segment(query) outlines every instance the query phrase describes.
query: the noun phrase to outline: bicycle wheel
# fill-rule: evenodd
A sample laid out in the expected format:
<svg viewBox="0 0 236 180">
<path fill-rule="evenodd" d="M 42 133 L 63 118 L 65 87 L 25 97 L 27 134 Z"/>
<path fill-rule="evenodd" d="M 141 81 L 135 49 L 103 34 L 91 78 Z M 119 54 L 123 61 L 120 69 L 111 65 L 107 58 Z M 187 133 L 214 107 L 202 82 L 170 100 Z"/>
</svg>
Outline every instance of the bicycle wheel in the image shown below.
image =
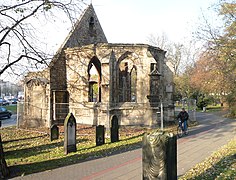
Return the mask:
<svg viewBox="0 0 236 180">
<path fill-rule="evenodd" d="M 189 131 L 188 130 L 188 123 L 186 126 L 186 129 L 184 133 L 186 135 L 188 135 Z"/>
<path fill-rule="evenodd" d="M 181 126 L 178 126 L 177 129 L 177 135 L 180 139 L 183 135 L 183 131 Z"/>
</svg>

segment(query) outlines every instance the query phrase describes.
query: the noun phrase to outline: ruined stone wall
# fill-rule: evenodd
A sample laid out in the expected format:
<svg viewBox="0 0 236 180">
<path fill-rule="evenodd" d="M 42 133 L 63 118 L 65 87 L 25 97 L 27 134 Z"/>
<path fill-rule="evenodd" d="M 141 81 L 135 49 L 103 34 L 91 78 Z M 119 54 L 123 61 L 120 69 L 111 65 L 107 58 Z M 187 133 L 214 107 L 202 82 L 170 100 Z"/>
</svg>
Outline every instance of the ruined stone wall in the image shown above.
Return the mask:
<svg viewBox="0 0 236 180">
<path fill-rule="evenodd" d="M 50 66 L 50 82 L 51 90 L 65 90 L 67 89 L 66 76 L 66 64 L 64 54 L 63 52 L 59 54 L 58 53 L 57 57 L 53 57 L 57 59 L 57 60 L 53 62 Z"/>
<path fill-rule="evenodd" d="M 49 67 L 42 72 L 32 73 L 28 74 L 25 85 L 26 89 L 25 92 L 26 102 L 30 101 L 33 106 L 28 104 L 25 109 L 27 113 L 27 119 L 31 118 L 36 120 L 35 125 L 43 125 L 54 123 L 59 119 L 63 122 L 63 115 L 68 112 L 73 112 L 78 122 L 86 124 L 94 124 L 92 125 L 103 124 L 109 127 L 109 120 L 112 115 L 117 115 L 121 125 L 139 124 L 152 125 L 157 123 L 157 117 L 156 115 L 159 110 L 160 104 L 159 96 L 163 97 L 165 120 L 168 120 L 173 114 L 171 107 L 173 103 L 172 100 L 172 92 L 170 92 L 170 87 L 173 80 L 171 72 L 164 62 L 165 52 L 159 48 L 141 44 L 108 44 L 104 33 L 92 5 L 90 4 L 68 35 L 51 62 Z M 125 90 L 120 93 L 123 85 L 118 76 L 125 71 L 128 82 L 124 86 L 131 82 L 130 77 L 132 67 L 134 67 L 137 74 L 136 88 L 136 92 L 132 92 L 136 96 L 131 103 L 131 88 L 126 88 L 127 92 Z M 148 97 L 152 89 L 150 85 L 151 77 L 150 79 L 151 68 L 153 64 L 157 64 L 157 68 L 161 75 L 159 84 L 155 89 L 158 94 L 153 105 Z M 91 61 L 94 57 L 97 60 L 99 68 L 101 69 L 98 82 L 89 80 L 89 76 L 88 72 Z M 99 101 L 95 102 L 89 102 L 91 97 L 89 93 L 93 87 L 93 83 L 98 83 L 100 91 Z M 41 113 L 41 123 L 39 120 L 39 111 L 34 110 L 42 108 L 38 103 L 49 109 L 45 113 Z M 121 70 L 118 68 L 126 68 L 124 64 L 128 64 L 127 70 Z M 44 80 L 42 78 L 48 81 L 46 85 Z M 33 80 L 36 76 L 38 80 Z M 36 97 L 40 95 L 40 98 Z"/>
<path fill-rule="evenodd" d="M 120 107 L 116 107 L 112 108 L 111 115 L 115 115 L 118 117 L 120 126 L 121 125 L 139 125 L 152 126 L 157 124 L 157 119 L 156 110 L 152 108 L 146 104 L 129 103 L 127 102 Z"/>
<path fill-rule="evenodd" d="M 32 79 L 41 79 L 39 78 L 47 79 L 49 82 L 49 76 L 50 76 L 49 72 L 49 68 L 45 68 L 44 70 L 40 71 L 33 72 L 29 72 L 25 77 L 24 81 L 27 82 Z"/>
<path fill-rule="evenodd" d="M 49 127 L 53 118 L 53 109 L 55 105 L 53 103 L 53 91 L 58 91 L 67 90 L 66 75 L 66 68 L 64 55 L 62 50 L 62 53 L 58 54 L 52 62 L 49 67 L 42 71 L 28 73 L 25 79 L 25 94 L 24 105 L 25 103 L 24 112 L 24 119 L 21 124 L 25 127 L 39 127 L 43 126 Z"/>
<path fill-rule="evenodd" d="M 19 124 L 20 127 L 24 127 L 26 128 L 31 127 L 35 128 L 44 127 L 49 127 L 49 121 L 48 121 L 50 116 L 49 112 L 49 92 L 50 94 L 49 86 L 49 82 L 47 79 L 41 78 L 37 78 L 39 79 L 32 79 L 25 83 L 25 88 L 24 86 L 26 97 L 25 95 L 24 108 L 24 112 L 23 119 L 20 119 Z"/>
<path fill-rule="evenodd" d="M 107 44 L 98 44 L 96 45 L 91 45 L 79 48 L 68 49 L 65 51 L 66 55 L 67 75 L 67 89 L 70 95 L 70 111 L 74 112 L 75 116 L 77 116 L 77 120 L 82 123 L 89 124 L 107 124 L 107 120 L 114 114 L 118 116 L 122 125 L 135 125 L 139 124 L 152 125 L 157 123 L 157 113 L 161 104 L 157 104 L 156 107 L 151 107 L 147 97 L 150 91 L 150 76 L 149 78 L 150 70 L 150 63 L 157 63 L 160 71 L 163 75 L 161 82 L 161 95 L 166 99 L 165 88 L 165 83 L 168 83 L 164 76 L 170 76 L 165 73 L 165 68 L 163 65 L 165 52 L 157 48 L 150 49 L 148 45 Z M 117 98 L 117 69 L 121 61 L 129 62 L 130 66 L 136 65 L 137 69 L 137 98 L 135 102 L 119 102 Z M 101 85 L 102 95 L 101 102 L 88 102 L 88 65 L 90 61 L 95 55 L 101 63 L 102 75 L 102 80 Z M 169 111 L 166 111 L 165 115 L 168 115 Z"/>
<path fill-rule="evenodd" d="M 46 113 L 41 113 L 41 122 L 40 126 L 47 123 L 50 124 L 50 120 L 54 119 L 53 112 L 54 105 L 53 102 L 53 92 L 68 92 L 68 105 L 66 105 L 75 116 L 78 123 L 90 124 L 95 125 L 101 124 L 109 126 L 109 120 L 112 115 L 116 115 L 119 120 L 119 124 L 124 125 L 139 125 L 141 124 L 150 126 L 157 124 L 158 120 L 157 112 L 159 112 L 160 102 L 152 107 L 147 97 L 150 93 L 150 73 L 152 63 L 156 63 L 158 69 L 162 75 L 160 81 L 160 87 L 158 87 L 160 94 L 163 98 L 164 110 L 164 116 L 165 120 L 170 120 L 174 110 L 169 107 L 172 105 L 172 93 L 168 87 L 172 82 L 172 73 L 164 63 L 165 52 L 157 48 L 146 45 L 118 44 L 101 44 L 82 46 L 84 47 L 69 48 L 64 51 L 57 57 L 57 61 L 53 62 L 50 67 L 50 82 L 45 86 L 33 84 L 26 87 L 26 93 L 29 98 L 27 101 L 33 102 L 34 106 L 27 106 L 28 118 L 35 119 L 33 125 L 39 123 L 36 118 L 40 116 L 35 109 L 43 108 L 39 104 L 40 103 L 49 109 Z M 120 102 L 118 99 L 118 71 L 120 62 L 127 62 L 130 67 L 136 66 L 137 76 L 137 89 L 135 102 Z M 93 57 L 97 58 L 101 64 L 101 102 L 88 102 L 88 65 Z M 45 73 L 48 78 L 49 73 Z M 40 94 L 41 98 L 36 98 Z M 63 99 L 60 103 L 65 103 Z"/>
<path fill-rule="evenodd" d="M 107 43 L 107 40 L 100 24 L 93 7 L 90 5 L 85 11 L 85 12 L 81 17 L 81 18 L 76 25 L 75 23 L 75 29 L 72 29 L 71 33 L 69 34 L 67 39 L 66 40 L 64 46 L 63 44 L 63 49 L 68 48 L 79 47 L 85 45 L 100 43 Z"/>
<path fill-rule="evenodd" d="M 109 44 L 108 47 L 112 50 L 114 54 L 113 61 L 115 60 L 115 62 L 113 62 L 113 67 L 109 67 L 113 69 L 111 76 L 112 82 L 114 82 L 113 93 L 114 98 L 112 102 L 114 103 L 118 103 L 119 102 L 118 97 L 118 88 L 119 90 L 118 83 L 118 71 L 120 63 L 124 62 L 128 62 L 129 68 L 132 68 L 134 65 L 137 69 L 137 88 L 138 90 L 136 96 L 136 102 L 139 103 L 148 103 L 148 99 L 146 98 L 147 94 L 148 91 L 149 93 L 149 86 L 146 85 L 146 83 L 149 83 L 149 78 L 148 73 L 150 73 L 150 62 L 148 58 L 147 60 L 147 48 L 143 45 L 135 45 L 117 44 L 111 45 L 113 44 Z"/>
<path fill-rule="evenodd" d="M 96 125 L 101 123 L 103 124 L 102 120 L 107 119 L 107 104 L 109 100 L 109 55 L 110 51 L 105 50 L 97 51 L 96 46 L 94 45 L 88 45 L 88 46 L 80 48 L 67 49 L 66 51 L 67 83 L 67 89 L 70 95 L 69 104 L 71 113 L 73 112 L 78 122 L 86 124 L 91 124 Z M 95 55 L 101 63 L 102 74 L 101 85 L 101 103 L 97 102 L 88 102 L 88 88 L 89 84 L 88 77 L 88 66 L 91 60 Z"/>
<path fill-rule="evenodd" d="M 44 70 L 36 72 L 30 72 L 25 76 L 24 83 L 24 105 L 23 112 L 19 113 L 24 115 L 18 119 L 19 123 L 19 127 L 40 127 L 49 126 L 49 95 L 49 76 L 50 78 L 49 68 L 44 69 Z"/>
</svg>

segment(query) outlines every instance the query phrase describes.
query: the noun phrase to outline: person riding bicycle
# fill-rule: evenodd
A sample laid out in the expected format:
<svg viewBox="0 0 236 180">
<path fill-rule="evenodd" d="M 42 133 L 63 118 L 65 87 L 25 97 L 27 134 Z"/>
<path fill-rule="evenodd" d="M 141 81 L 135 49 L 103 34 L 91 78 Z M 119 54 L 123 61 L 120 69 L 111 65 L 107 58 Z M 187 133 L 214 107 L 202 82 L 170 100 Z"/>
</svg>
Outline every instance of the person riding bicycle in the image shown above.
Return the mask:
<svg viewBox="0 0 236 180">
<path fill-rule="evenodd" d="M 182 111 L 178 114 L 177 119 L 180 119 L 181 121 L 181 125 L 183 125 L 183 131 L 185 132 L 187 129 L 187 120 L 189 119 L 189 115 L 185 110 L 185 108 L 182 108 Z"/>
</svg>

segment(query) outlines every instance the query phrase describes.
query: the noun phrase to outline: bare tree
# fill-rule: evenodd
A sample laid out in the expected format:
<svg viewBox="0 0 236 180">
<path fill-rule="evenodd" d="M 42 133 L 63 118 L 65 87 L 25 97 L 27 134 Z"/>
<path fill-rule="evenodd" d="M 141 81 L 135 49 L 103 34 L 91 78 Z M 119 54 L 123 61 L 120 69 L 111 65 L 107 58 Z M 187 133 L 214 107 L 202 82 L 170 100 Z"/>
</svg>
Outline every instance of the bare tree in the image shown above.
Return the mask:
<svg viewBox="0 0 236 180">
<path fill-rule="evenodd" d="M 166 51 L 167 51 L 166 56 L 166 61 L 169 67 L 171 68 L 175 75 L 177 75 L 177 74 L 185 71 L 186 67 L 191 65 L 194 64 L 197 54 L 198 49 L 195 41 L 193 41 L 193 40 L 185 44 L 185 45 L 181 43 L 174 43 L 170 41 L 164 33 L 160 36 L 156 35 L 156 36 L 152 34 L 148 36 L 148 37 L 147 41 L 152 45 L 156 46 Z"/>
<path fill-rule="evenodd" d="M 174 43 L 170 49 L 169 47 L 170 52 L 169 52 L 167 57 L 167 61 L 171 66 L 173 69 L 174 75 L 178 75 L 176 74 L 178 73 L 181 61 L 183 61 L 183 50 L 184 46 L 182 44 L 178 43 Z"/>
<path fill-rule="evenodd" d="M 62 0 L 58 1 L 54 0 L 16 0 L 10 1 L 6 0 L 1 3 L 0 8 L 0 73 L 0 77 L 3 73 L 10 72 L 17 74 L 30 70 L 28 68 L 36 68 L 45 67 L 48 63 L 52 56 L 52 54 L 46 53 L 42 47 L 42 41 L 38 35 L 38 28 L 40 27 L 35 27 L 36 22 L 43 21 L 51 20 L 55 18 L 59 13 L 59 17 L 62 13 L 67 16 L 69 21 L 73 24 L 75 20 L 85 4 L 82 0 Z"/>
<path fill-rule="evenodd" d="M 154 46 L 156 46 L 164 50 L 167 50 L 168 49 L 170 45 L 169 46 L 170 41 L 168 39 L 167 35 L 164 33 L 162 33 L 161 36 L 159 35 L 150 34 L 147 38 L 148 43 L 149 43 Z"/>
</svg>

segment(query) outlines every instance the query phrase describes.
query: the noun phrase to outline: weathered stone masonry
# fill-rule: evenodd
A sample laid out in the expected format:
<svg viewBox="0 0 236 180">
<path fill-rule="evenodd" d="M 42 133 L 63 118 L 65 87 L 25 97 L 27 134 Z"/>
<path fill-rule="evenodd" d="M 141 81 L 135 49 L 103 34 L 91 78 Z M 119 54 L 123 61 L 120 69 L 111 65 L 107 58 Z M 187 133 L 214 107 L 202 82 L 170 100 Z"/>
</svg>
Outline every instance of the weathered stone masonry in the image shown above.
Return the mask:
<svg viewBox="0 0 236 180">
<path fill-rule="evenodd" d="M 173 120 L 174 111 L 172 98 L 173 88 L 173 82 L 172 73 L 164 61 L 166 52 L 159 48 L 143 44 L 112 44 L 108 43 L 92 5 L 90 5 L 85 11 L 58 51 L 47 69 L 42 73 L 31 73 L 26 77 L 25 90 L 25 100 L 24 125 L 29 126 L 45 126 L 49 127 L 52 124 L 63 124 L 63 121 L 68 112 L 72 112 L 76 116 L 77 123 L 81 123 L 93 125 L 104 125 L 110 128 L 111 120 L 115 115 L 119 120 L 119 125 L 156 125 L 158 120 L 158 113 L 160 110 L 160 104 L 162 101 L 164 108 L 164 120 L 169 121 Z M 45 110 L 39 109 L 43 107 Z"/>
<path fill-rule="evenodd" d="M 168 99 L 165 87 L 172 82 L 161 76 L 158 83 L 165 85 L 157 87 L 159 94 L 156 94 L 156 99 L 152 100 L 150 96 L 149 98 L 151 89 L 150 82 L 151 65 L 154 65 L 158 69 L 160 74 L 168 75 L 168 68 L 163 66 L 165 53 L 164 51 L 158 48 L 141 44 L 137 45 L 127 44 L 110 44 L 104 43 L 102 44 L 90 45 L 77 48 L 70 48 L 65 51 L 67 66 L 67 85 L 70 96 L 69 102 L 70 106 L 70 110 L 74 113 L 80 123 L 87 123 L 95 125 L 107 123 L 113 114 L 119 117 L 121 125 L 150 125 L 157 124 L 157 112 L 159 112 L 160 103 L 159 96 L 162 96 L 165 101 L 164 105 L 168 109 L 168 105 L 172 103 L 172 99 Z M 137 75 L 136 83 L 135 100 L 131 101 L 131 97 L 125 100 L 119 99 L 119 67 L 122 63 L 126 63 L 129 67 L 129 71 L 133 68 L 135 68 Z M 88 66 L 94 57 L 101 63 L 101 78 L 100 82 L 101 90 L 101 101 L 97 100 L 94 102 L 88 102 L 88 97 L 89 91 Z M 166 111 L 166 120 L 170 120 L 172 114 L 168 116 L 168 111 Z"/>
</svg>

